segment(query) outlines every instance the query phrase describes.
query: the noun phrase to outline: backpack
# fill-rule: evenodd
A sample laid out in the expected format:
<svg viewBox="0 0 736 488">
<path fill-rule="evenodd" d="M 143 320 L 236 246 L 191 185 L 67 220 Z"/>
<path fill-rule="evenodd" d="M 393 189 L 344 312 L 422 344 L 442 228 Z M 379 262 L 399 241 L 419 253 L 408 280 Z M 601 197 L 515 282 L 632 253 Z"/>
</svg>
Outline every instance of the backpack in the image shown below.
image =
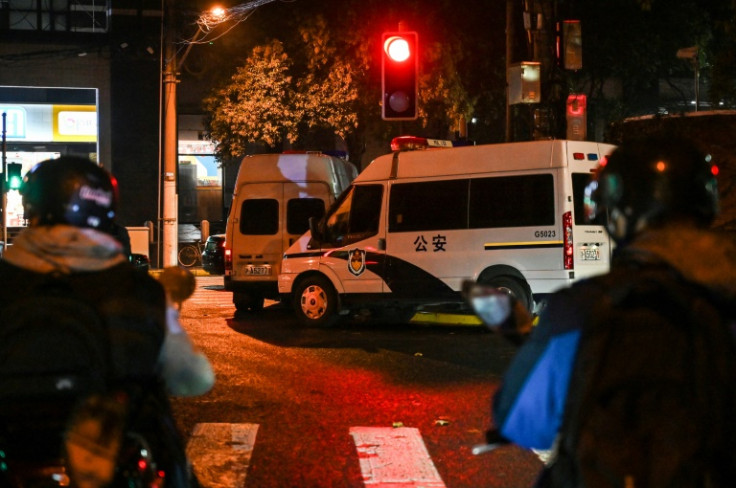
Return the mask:
<svg viewBox="0 0 736 488">
<path fill-rule="evenodd" d="M 92 394 L 106 392 L 111 369 L 110 346 L 105 321 L 95 308 L 76 292 L 65 276 L 49 275 L 39 279 L 17 300 L 4 306 L 0 312 L 0 442 L 13 447 L 8 454 L 58 456 L 63 432 L 69 416 L 79 399 Z"/>
<path fill-rule="evenodd" d="M 543 473 L 538 486 L 604 488 L 727 487 L 736 485 L 736 406 L 736 350 L 732 333 L 721 308 L 707 290 L 684 280 L 672 267 L 657 266 L 638 270 L 625 269 L 598 280 L 603 298 L 593 307 L 581 337 L 558 445 L 557 458 Z"/>
<path fill-rule="evenodd" d="M 0 487 L 37 486 L 28 483 L 40 482 L 39 486 L 48 486 L 49 477 L 58 473 L 47 469 L 52 467 L 73 477 L 96 475 L 115 476 L 109 486 L 135 487 L 152 486 L 189 487 L 195 482 L 186 457 L 183 443 L 173 418 L 170 404 L 156 366 L 165 333 L 165 296 L 158 282 L 133 270 L 128 263 L 99 272 L 62 275 L 32 273 L 0 260 L 0 377 Z M 99 454 L 90 464 L 89 452 Z"/>
</svg>

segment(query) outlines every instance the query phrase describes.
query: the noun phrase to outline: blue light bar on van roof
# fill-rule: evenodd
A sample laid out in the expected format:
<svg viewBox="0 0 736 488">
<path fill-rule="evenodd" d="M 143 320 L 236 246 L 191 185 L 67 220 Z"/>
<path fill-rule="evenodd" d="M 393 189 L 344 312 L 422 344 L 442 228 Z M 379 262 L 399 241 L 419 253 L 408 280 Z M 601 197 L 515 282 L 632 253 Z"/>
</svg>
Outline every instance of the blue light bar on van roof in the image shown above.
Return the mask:
<svg viewBox="0 0 736 488">
<path fill-rule="evenodd" d="M 573 159 L 576 160 L 580 160 L 597 161 L 599 156 L 595 153 L 587 153 L 587 155 L 584 153 L 578 152 L 574 152 L 573 155 Z"/>
</svg>

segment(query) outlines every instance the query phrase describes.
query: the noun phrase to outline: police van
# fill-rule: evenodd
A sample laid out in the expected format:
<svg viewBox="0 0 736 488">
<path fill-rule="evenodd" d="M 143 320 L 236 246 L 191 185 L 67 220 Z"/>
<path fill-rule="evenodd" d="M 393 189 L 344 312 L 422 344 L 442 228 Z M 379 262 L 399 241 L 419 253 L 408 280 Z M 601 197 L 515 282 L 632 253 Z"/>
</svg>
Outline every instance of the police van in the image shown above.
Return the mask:
<svg viewBox="0 0 736 488">
<path fill-rule="evenodd" d="M 308 230 L 310 216 L 318 219 L 357 176 L 357 168 L 351 163 L 341 158 L 316 152 L 264 154 L 246 156 L 240 164 L 226 228 L 224 288 L 233 292 L 233 302 L 238 311 L 257 311 L 261 309 L 265 298 L 278 299 L 277 279 L 284 251 Z"/>
<path fill-rule="evenodd" d="M 390 308 L 407 321 L 419 305 L 462 301 L 461 284 L 468 279 L 496 287 L 513 294 L 532 311 L 546 295 L 583 277 L 607 272 L 612 245 L 603 226 L 585 224 L 583 207 L 584 189 L 597 165 L 615 148 L 611 145 L 585 141 L 547 140 L 538 141 L 394 152 L 373 160 L 321 220 L 284 253 L 278 285 L 282 300 L 290 300 L 302 324 L 325 327 L 352 310 L 380 311 Z"/>
</svg>

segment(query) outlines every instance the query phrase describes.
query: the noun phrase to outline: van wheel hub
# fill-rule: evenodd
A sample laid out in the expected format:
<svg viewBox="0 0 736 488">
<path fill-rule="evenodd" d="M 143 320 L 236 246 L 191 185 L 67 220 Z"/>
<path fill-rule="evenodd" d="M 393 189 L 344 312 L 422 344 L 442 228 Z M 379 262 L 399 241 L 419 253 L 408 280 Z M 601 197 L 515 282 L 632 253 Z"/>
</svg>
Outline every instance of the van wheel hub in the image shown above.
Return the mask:
<svg viewBox="0 0 736 488">
<path fill-rule="evenodd" d="M 301 299 L 301 307 L 304 315 L 312 319 L 317 319 L 323 316 L 327 310 L 328 300 L 327 295 L 323 289 L 317 285 L 313 285 L 308 287 L 303 291 Z"/>
</svg>

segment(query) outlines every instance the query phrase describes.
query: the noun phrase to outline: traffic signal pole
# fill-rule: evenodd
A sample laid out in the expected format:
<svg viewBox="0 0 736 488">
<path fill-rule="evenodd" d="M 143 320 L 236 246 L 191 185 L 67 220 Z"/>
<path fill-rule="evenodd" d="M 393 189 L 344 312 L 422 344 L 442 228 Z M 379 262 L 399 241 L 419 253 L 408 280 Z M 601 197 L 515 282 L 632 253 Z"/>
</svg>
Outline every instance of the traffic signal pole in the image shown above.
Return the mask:
<svg viewBox="0 0 736 488">
<path fill-rule="evenodd" d="M 2 245 L 3 243 L 2 254 L 5 252 L 7 245 L 7 216 L 6 212 L 7 206 L 7 159 L 6 152 L 7 154 L 6 137 L 6 125 L 7 113 L 3 111 L 2 116 L 2 170 L 3 174 L 2 187 L 2 220 L 3 238 Z"/>
</svg>

